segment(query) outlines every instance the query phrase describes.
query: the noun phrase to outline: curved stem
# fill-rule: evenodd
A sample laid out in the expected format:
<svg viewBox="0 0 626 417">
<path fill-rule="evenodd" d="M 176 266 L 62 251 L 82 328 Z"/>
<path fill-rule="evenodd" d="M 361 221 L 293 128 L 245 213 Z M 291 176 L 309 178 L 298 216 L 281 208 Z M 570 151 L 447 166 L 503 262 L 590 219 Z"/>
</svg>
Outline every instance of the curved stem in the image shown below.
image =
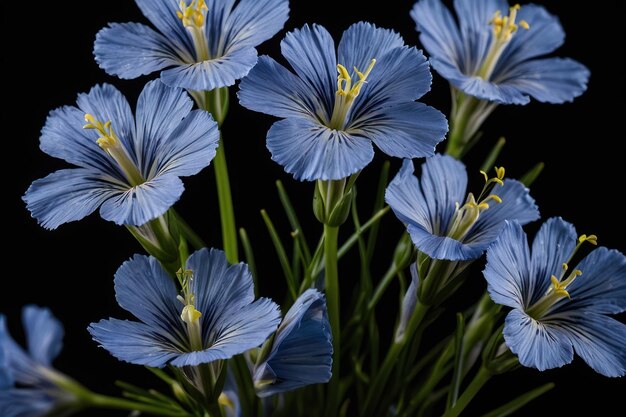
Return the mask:
<svg viewBox="0 0 626 417">
<path fill-rule="evenodd" d="M 329 319 L 331 327 L 333 339 L 333 352 L 332 377 L 328 386 L 328 393 L 326 415 L 329 417 L 336 417 L 339 403 L 339 388 L 340 354 L 341 350 L 340 339 L 340 302 L 339 293 L 337 248 L 338 232 L 339 228 L 334 226 L 324 225 L 324 243 L 325 265 L 325 282 Z"/>
<path fill-rule="evenodd" d="M 491 377 L 490 372 L 482 366 L 479 371 L 458 400 L 455 405 L 455 406 L 448 410 L 442 417 L 458 417 L 462 412 L 478 393 L 485 384 Z"/>
</svg>

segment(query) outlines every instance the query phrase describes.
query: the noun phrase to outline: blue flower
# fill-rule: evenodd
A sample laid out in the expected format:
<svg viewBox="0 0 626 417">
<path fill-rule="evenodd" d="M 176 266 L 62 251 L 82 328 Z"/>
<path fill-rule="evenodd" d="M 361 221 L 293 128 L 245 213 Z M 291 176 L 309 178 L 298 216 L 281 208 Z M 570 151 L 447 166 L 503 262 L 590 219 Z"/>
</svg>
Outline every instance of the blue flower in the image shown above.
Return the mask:
<svg viewBox="0 0 626 417">
<path fill-rule="evenodd" d="M 191 255 L 187 261 L 186 270 L 178 274 L 183 289 L 180 295 L 175 283 L 154 257 L 136 255 L 120 267 L 115 276 L 116 299 L 121 306 L 138 318 L 141 322 L 114 319 L 104 320 L 90 325 L 89 330 L 94 340 L 120 360 L 136 364 L 154 367 L 162 367 L 168 364 L 180 367 L 189 366 L 230 358 L 262 344 L 269 335 L 274 332 L 280 320 L 278 306 L 269 299 L 262 298 L 255 301 L 252 277 L 245 263 L 229 266 L 223 251 L 203 249 Z"/>
<path fill-rule="evenodd" d="M 480 195 L 476 199 L 471 192 L 466 197 L 467 175 L 464 165 L 450 156 L 436 155 L 422 165 L 421 182 L 413 174 L 414 168 L 411 160 L 405 160 L 401 169 L 386 190 L 385 199 L 399 219 L 407 225 L 407 229 L 417 249 L 432 258 L 459 261 L 471 260 L 480 257 L 490 244 L 496 240 L 506 220 L 516 219 L 523 225 L 539 218 L 539 212 L 527 188 L 517 181 L 508 179 L 504 181 L 504 168 L 496 168 L 497 176 L 491 179 L 484 173 L 486 183 Z"/>
<path fill-rule="evenodd" d="M 528 245 L 526 236 L 518 222 L 509 222 L 502 232 L 500 238 L 487 252 L 487 265 L 484 271 L 491 297 L 495 302 L 513 308 L 506 317 L 503 334 L 506 344 L 524 366 L 545 370 L 562 366 L 571 362 L 575 351 L 589 366 L 600 374 L 611 377 L 623 376 L 626 372 L 626 326 L 607 315 L 620 313 L 626 310 L 626 257 L 619 252 L 601 247 L 592 251 L 573 268 L 571 262 L 579 247 L 586 241 L 596 245 L 596 235 L 577 237 L 573 226 L 559 218 L 552 218 L 545 222 L 535 238 L 531 250 Z"/>
<path fill-rule="evenodd" d="M 308 385 L 328 382 L 331 378 L 332 358 L 333 348 L 331 331 L 324 296 L 316 290 L 310 288 L 298 298 L 285 316 L 276 333 L 268 356 L 254 368 L 254 378 L 257 395 L 263 397 L 294 390 Z"/>
<path fill-rule="evenodd" d="M 89 93 L 78 95 L 77 107 L 68 106 L 57 109 L 50 114 L 42 131 L 40 146 L 44 152 L 78 166 L 78 168 L 60 170 L 33 182 L 23 198 L 32 215 L 44 228 L 53 229 L 64 223 L 82 219 L 100 207 L 100 215 L 105 219 L 120 224 L 139 226 L 165 213 L 181 197 L 184 187 L 179 177 L 193 175 L 208 165 L 215 155 L 219 137 L 218 127 L 207 112 L 192 109 L 193 103 L 183 90 L 170 88 L 157 80 L 146 85 L 138 100 L 136 118 L 132 114 L 129 104 L 120 92 L 110 85 L 95 86 Z"/>
<path fill-rule="evenodd" d="M 4 316 L 0 315 L 0 414 L 4 417 L 37 417 L 46 415 L 52 410 L 57 407 L 70 404 L 76 400 L 72 395 L 57 386 L 60 381 L 69 381 L 69 378 L 52 368 L 52 362 L 58 355 L 62 347 L 63 327 L 48 309 L 30 305 L 23 308 L 22 318 L 27 344 L 27 351 L 18 345 L 9 334 Z M 14 383 L 20 384 L 15 388 Z"/>
<path fill-rule="evenodd" d="M 406 47 L 401 37 L 393 31 L 378 28 L 368 23 L 357 23 L 345 31 L 337 49 L 331 35 L 320 25 L 305 26 L 288 34 L 281 43 L 282 53 L 294 70 L 295 74 L 267 56 L 262 56 L 250 74 L 241 82 L 238 96 L 242 105 L 249 109 L 286 119 L 275 123 L 267 134 L 267 146 L 274 160 L 299 180 L 339 180 L 359 171 L 371 161 L 374 154 L 372 142 L 388 155 L 407 158 L 430 156 L 447 131 L 447 120 L 439 111 L 415 101 L 430 90 L 431 78 L 428 64 L 422 53 L 415 48 Z"/>
<path fill-rule="evenodd" d="M 543 57 L 563 44 L 565 35 L 558 18 L 548 13 L 543 7 L 536 5 L 513 6 L 509 8 L 506 0 L 455 0 L 454 4 L 459 24 L 440 0 L 419 0 L 410 14 L 417 24 L 421 42 L 430 55 L 433 67 L 456 88 L 469 95 L 480 99 L 503 104 L 528 104 L 531 96 L 540 102 L 559 103 L 571 101 L 586 90 L 589 72 L 585 66 L 571 59 Z"/>
<path fill-rule="evenodd" d="M 232 85 L 247 74 L 257 61 L 256 46 L 269 39 L 281 30 L 288 17 L 288 0 L 240 0 L 235 7 L 235 0 L 136 0 L 137 5 L 158 31 L 139 23 L 114 23 L 103 29 L 97 34 L 94 49 L 96 61 L 106 72 L 124 79 L 132 79 L 161 70 L 161 80 L 169 86 L 197 90 L 209 90 Z"/>
</svg>

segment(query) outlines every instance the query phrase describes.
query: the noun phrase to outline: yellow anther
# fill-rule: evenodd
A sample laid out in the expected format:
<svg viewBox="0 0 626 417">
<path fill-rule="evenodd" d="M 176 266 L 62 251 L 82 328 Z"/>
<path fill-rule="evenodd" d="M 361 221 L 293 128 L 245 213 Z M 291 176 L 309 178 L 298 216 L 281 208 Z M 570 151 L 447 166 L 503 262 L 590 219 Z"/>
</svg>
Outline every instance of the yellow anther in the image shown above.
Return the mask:
<svg viewBox="0 0 626 417">
<path fill-rule="evenodd" d="M 489 182 L 489 178 L 486 172 L 482 170 L 478 171 L 483 175 L 486 183 Z"/>
<path fill-rule="evenodd" d="M 505 168 L 503 167 L 495 167 L 496 174 L 498 179 L 502 180 L 505 176 Z"/>
<path fill-rule="evenodd" d="M 198 28 L 203 27 L 205 19 L 205 14 L 208 8 L 204 0 L 192 0 L 188 6 L 185 1 L 181 0 L 179 4 L 179 8 L 180 10 L 176 12 L 177 16 L 182 22 L 185 27 L 189 27 L 194 26 Z"/>
<path fill-rule="evenodd" d="M 569 268 L 567 263 L 563 263 L 562 266 L 562 268 L 564 272 L 568 270 L 568 268 Z"/>
<path fill-rule="evenodd" d="M 597 245 L 597 239 L 598 239 L 596 235 L 590 235 L 588 236 L 584 234 L 580 236 L 578 240 L 580 245 L 581 244 L 585 242 L 588 242 L 593 245 Z"/>
<path fill-rule="evenodd" d="M 97 131 L 101 137 L 96 140 L 96 142 L 103 150 L 108 150 L 117 146 L 119 140 L 117 136 L 113 130 L 111 126 L 111 121 L 108 121 L 104 124 L 96 119 L 93 115 L 89 114 L 85 114 L 84 118 L 87 123 L 82 127 L 85 129 L 92 129 Z"/>
<path fill-rule="evenodd" d="M 528 30 L 530 29 L 530 25 L 524 20 L 520 20 L 519 23 L 519 27 L 520 25 L 523 29 Z"/>
<path fill-rule="evenodd" d="M 195 306 L 191 304 L 187 304 L 183 309 L 181 314 L 181 318 L 185 323 L 190 324 L 196 324 L 202 315 L 195 307 Z"/>
<path fill-rule="evenodd" d="M 235 409 L 234 408 L 235 406 L 233 401 L 227 396 L 222 392 L 218 398 L 218 403 L 223 406 L 231 408 Z"/>
<path fill-rule="evenodd" d="M 352 99 L 357 97 L 362 87 L 366 82 L 367 78 L 371 72 L 376 62 L 376 59 L 372 59 L 365 72 L 361 72 L 354 66 L 354 70 L 359 79 L 354 85 L 352 78 L 346 68 L 340 64 L 337 65 L 338 77 L 338 87 L 337 94 L 344 96 L 347 96 Z"/>
<path fill-rule="evenodd" d="M 495 201 L 499 204 L 503 203 L 502 202 L 502 199 L 498 196 L 493 194 L 491 195 L 490 195 L 482 201 L 484 201 L 485 202 L 489 200 L 491 200 Z"/>
</svg>

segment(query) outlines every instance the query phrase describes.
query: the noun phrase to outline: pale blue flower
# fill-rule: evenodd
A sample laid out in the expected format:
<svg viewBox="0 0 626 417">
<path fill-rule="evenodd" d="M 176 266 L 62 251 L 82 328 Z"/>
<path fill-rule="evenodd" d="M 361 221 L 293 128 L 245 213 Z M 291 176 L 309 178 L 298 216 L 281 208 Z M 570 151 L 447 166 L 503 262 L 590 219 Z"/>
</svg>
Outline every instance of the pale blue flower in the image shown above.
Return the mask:
<svg viewBox="0 0 626 417">
<path fill-rule="evenodd" d="M 531 96 L 540 102 L 559 103 L 571 101 L 586 90 L 590 71 L 585 66 L 569 58 L 544 58 L 563 44 L 565 35 L 558 18 L 550 14 L 542 6 L 530 5 L 508 7 L 506 0 L 454 0 L 454 6 L 459 24 L 440 0 L 419 0 L 410 14 L 417 24 L 421 42 L 430 55 L 430 60 L 435 70 L 455 87 L 468 95 L 502 104 L 528 104 Z"/>
<path fill-rule="evenodd" d="M 69 381 L 69 378 L 52 368 L 52 362 L 58 355 L 62 349 L 63 328 L 61 324 L 48 309 L 29 305 L 23 308 L 22 318 L 27 344 L 26 350 L 16 343 L 9 333 L 6 324 L 5 316 L 0 315 L 0 416 L 5 417 L 37 417 L 44 416 L 57 407 L 67 405 L 76 401 L 73 395 L 56 386 L 61 381 Z"/>
<path fill-rule="evenodd" d="M 502 181 L 504 174 L 504 168 L 497 169 L 497 177 L 487 179 L 485 187 L 480 195 L 466 194 L 467 182 L 467 174 L 464 164 L 449 156 L 435 155 L 422 165 L 421 180 L 413 175 L 414 168 L 411 160 L 405 160 L 400 171 L 387 188 L 385 198 L 398 218 L 407 225 L 407 230 L 418 250 L 432 258 L 454 261 L 464 261 L 478 258 L 497 238 L 505 224 L 505 220 L 517 220 L 523 225 L 539 218 L 539 212 L 527 188 L 518 181 L 509 179 Z"/>
<path fill-rule="evenodd" d="M 255 301 L 252 277 L 245 263 L 229 266 L 223 252 L 215 249 L 202 249 L 191 255 L 187 261 L 182 280 L 183 288 L 180 294 L 172 279 L 155 258 L 140 255 L 136 255 L 120 267 L 115 275 L 115 286 L 116 298 L 121 307 L 132 313 L 140 322 L 114 319 L 104 320 L 90 325 L 89 330 L 95 340 L 115 357 L 126 362 L 154 367 L 162 367 L 168 364 L 180 367 L 196 365 L 230 358 L 262 344 L 277 328 L 280 318 L 278 306 L 269 299 L 262 298 Z"/>
<path fill-rule="evenodd" d="M 447 131 L 447 120 L 439 111 L 415 101 L 430 90 L 431 76 L 427 61 L 419 50 L 405 46 L 403 40 L 397 33 L 362 22 L 353 25 L 345 31 L 338 47 L 326 29 L 319 25 L 305 26 L 286 35 L 281 44 L 282 53 L 295 72 L 289 70 L 269 57 L 264 56 L 240 85 L 239 98 L 243 107 L 285 119 L 275 123 L 267 134 L 267 146 L 274 160 L 299 180 L 336 180 L 344 178 L 361 170 L 372 160 L 374 153 L 372 142 L 385 153 L 391 156 L 409 158 L 430 156 Z"/>
<path fill-rule="evenodd" d="M 518 222 L 508 222 L 497 242 L 487 250 L 487 264 L 484 272 L 490 296 L 495 302 L 513 308 L 506 317 L 503 334 L 506 344 L 524 366 L 545 370 L 562 366 L 571 362 L 575 352 L 590 366 L 600 374 L 611 377 L 623 376 L 626 372 L 626 325 L 608 316 L 626 311 L 626 257 L 618 251 L 600 247 L 590 253 L 575 266 L 571 261 L 583 242 L 588 241 L 596 245 L 596 237 L 582 235 L 578 239 L 573 225 L 558 218 L 552 218 L 545 222 L 535 238 L 531 250 L 528 245 L 527 237 Z"/>
<path fill-rule="evenodd" d="M 96 61 L 106 72 L 124 79 L 131 79 L 161 70 L 161 80 L 169 86 L 197 90 L 210 90 L 231 85 L 247 74 L 257 61 L 256 46 L 269 39 L 281 30 L 288 17 L 289 9 L 288 0 L 172 0 L 136 0 L 138 7 L 158 31 L 139 23 L 112 23 L 97 34 L 94 49 Z"/>
<path fill-rule="evenodd" d="M 184 186 L 179 177 L 194 175 L 207 166 L 215 155 L 219 137 L 218 126 L 206 111 L 192 110 L 193 102 L 183 90 L 168 87 L 157 80 L 147 84 L 139 97 L 136 116 L 132 114 L 129 104 L 118 90 L 107 84 L 95 87 L 88 93 L 78 95 L 77 106 L 66 106 L 51 112 L 42 131 L 40 142 L 41 149 L 48 154 L 78 166 L 78 168 L 61 170 L 33 182 L 23 198 L 32 215 L 44 228 L 53 229 L 64 223 L 81 219 L 100 208 L 100 215 L 105 219 L 120 224 L 139 226 L 165 213 L 181 196 Z"/>
<path fill-rule="evenodd" d="M 255 367 L 254 378 L 257 395 L 263 397 L 294 390 L 312 384 L 326 383 L 331 379 L 332 357 L 333 350 L 331 330 L 328 318 L 324 296 L 316 290 L 310 288 L 298 298 L 285 316 L 276 333 L 268 356 Z"/>
</svg>

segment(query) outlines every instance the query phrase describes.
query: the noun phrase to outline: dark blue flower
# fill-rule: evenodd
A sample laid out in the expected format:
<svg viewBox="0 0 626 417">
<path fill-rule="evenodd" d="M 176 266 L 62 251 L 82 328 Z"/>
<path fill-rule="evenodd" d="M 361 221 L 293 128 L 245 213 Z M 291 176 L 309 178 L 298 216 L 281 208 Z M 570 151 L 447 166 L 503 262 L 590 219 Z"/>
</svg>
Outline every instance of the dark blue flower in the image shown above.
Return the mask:
<svg viewBox="0 0 626 417">
<path fill-rule="evenodd" d="M 487 250 L 487 264 L 484 275 L 488 283 L 488 291 L 495 302 L 512 308 L 506 318 L 503 332 L 505 341 L 510 350 L 517 355 L 522 365 L 543 370 L 559 367 L 572 362 L 574 351 L 590 366 L 600 374 L 611 377 L 623 376 L 626 372 L 626 326 L 607 315 L 620 313 L 626 310 L 626 257 L 619 252 L 601 247 L 592 251 L 574 267 L 570 263 L 583 242 L 588 241 L 595 245 L 597 237 L 582 235 L 578 239 L 573 225 L 559 218 L 552 218 L 545 222 L 535 238 L 531 250 L 528 245 L 526 234 L 517 222 L 508 222 L 497 242 Z"/>
<path fill-rule="evenodd" d="M 30 305 L 24 307 L 22 317 L 27 343 L 27 351 L 18 345 L 8 332 L 4 316 L 0 315 L 0 415 L 4 417 L 35 417 L 44 416 L 57 407 L 77 401 L 71 394 L 58 387 L 59 382 L 70 380 L 66 376 L 53 369 L 52 362 L 58 355 L 62 347 L 63 327 L 48 309 Z"/>
<path fill-rule="evenodd" d="M 255 367 L 254 378 L 257 395 L 262 398 L 275 394 L 294 390 L 308 385 L 328 382 L 331 378 L 332 358 L 333 349 L 331 331 L 324 296 L 316 290 L 310 288 L 297 299 L 284 318 L 276 333 L 268 356 Z"/>
<path fill-rule="evenodd" d="M 413 175 L 414 168 L 411 160 L 405 160 L 401 169 L 386 190 L 385 199 L 399 219 L 407 225 L 407 229 L 417 249 L 432 258 L 454 261 L 462 261 L 476 259 L 495 241 L 505 224 L 505 220 L 518 220 L 522 225 L 539 218 L 539 212 L 527 188 L 517 181 L 508 179 L 503 181 L 504 168 L 497 169 L 497 176 L 489 179 L 485 173 L 486 185 L 481 194 L 475 198 L 472 192 L 466 195 L 467 177 L 465 166 L 450 156 L 436 155 L 427 160 L 422 166 L 421 181 Z"/>
<path fill-rule="evenodd" d="M 331 35 L 320 25 L 305 26 L 288 34 L 281 43 L 282 53 L 294 70 L 295 74 L 267 56 L 261 56 L 259 62 L 241 84 L 238 95 L 242 105 L 249 109 L 286 119 L 275 123 L 267 134 L 267 144 L 273 159 L 299 180 L 339 180 L 361 170 L 372 160 L 374 154 L 372 142 L 388 155 L 407 158 L 430 156 L 447 131 L 447 121 L 439 111 L 415 101 L 430 90 L 431 78 L 428 63 L 419 49 L 406 47 L 401 37 L 393 31 L 378 28 L 368 23 L 357 23 L 345 31 L 337 50 Z"/>
<path fill-rule="evenodd" d="M 437 72 L 445 78 L 456 88 L 468 95 L 502 104 L 528 104 L 531 96 L 541 102 L 560 103 L 571 101 L 586 90 L 589 72 L 585 66 L 568 58 L 547 58 L 543 57 L 562 45 L 565 35 L 558 19 L 539 5 L 509 6 L 505 0 L 455 0 L 454 4 L 459 24 L 440 0 L 419 0 L 410 14 L 417 24 L 421 42 L 430 55 L 430 61 Z"/>
<path fill-rule="evenodd" d="M 229 266 L 223 251 L 203 249 L 191 255 L 187 261 L 186 270 L 180 274 L 183 289 L 180 296 L 174 282 L 154 257 L 136 255 L 120 267 L 115 276 L 116 298 L 121 307 L 132 313 L 140 322 L 114 319 L 104 320 L 90 325 L 89 330 L 94 339 L 114 356 L 121 360 L 136 364 L 159 367 L 171 364 L 179 367 L 196 365 L 229 358 L 261 345 L 269 335 L 275 331 L 280 319 L 279 307 L 269 299 L 262 298 L 255 301 L 252 277 L 245 263 Z"/>
<path fill-rule="evenodd" d="M 136 118 L 132 114 L 129 104 L 121 93 L 110 85 L 95 86 L 89 93 L 78 95 L 77 107 L 68 106 L 57 109 L 50 114 L 42 131 L 40 146 L 44 152 L 78 166 L 78 168 L 61 170 L 33 182 L 24 197 L 27 207 L 43 227 L 53 229 L 64 223 L 81 219 L 100 208 L 100 215 L 105 219 L 120 224 L 139 226 L 165 213 L 181 197 L 184 187 L 179 177 L 194 175 L 209 164 L 216 152 L 219 136 L 216 124 L 207 112 L 192 109 L 194 103 L 183 90 L 170 88 L 158 81 L 152 81 L 146 85 L 138 100 Z"/>
<path fill-rule="evenodd" d="M 288 0 L 239 0 L 235 6 L 235 0 L 136 0 L 137 5 L 158 31 L 139 23 L 114 23 L 103 29 L 97 35 L 94 48 L 95 60 L 108 73 L 128 80 L 162 70 L 160 79 L 169 86 L 197 90 L 208 90 L 231 85 L 247 74 L 257 61 L 256 46 L 272 37 L 282 28 L 288 17 Z"/>
</svg>

